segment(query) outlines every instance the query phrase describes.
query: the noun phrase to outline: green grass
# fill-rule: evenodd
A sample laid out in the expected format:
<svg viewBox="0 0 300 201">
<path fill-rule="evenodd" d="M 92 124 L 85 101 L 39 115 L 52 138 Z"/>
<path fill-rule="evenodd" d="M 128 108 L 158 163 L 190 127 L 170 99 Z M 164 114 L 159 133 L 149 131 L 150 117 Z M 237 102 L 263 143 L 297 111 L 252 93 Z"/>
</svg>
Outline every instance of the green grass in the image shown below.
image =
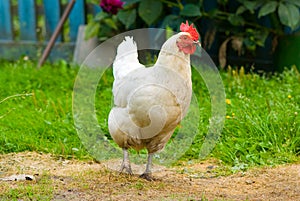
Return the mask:
<svg viewBox="0 0 300 201">
<path fill-rule="evenodd" d="M 231 100 L 231 104 L 227 108 L 227 120 L 225 124 L 221 142 L 217 146 L 215 150 L 214 155 L 219 157 L 221 160 L 234 166 L 236 170 L 242 169 L 250 165 L 271 165 L 291 162 L 299 160 L 300 148 L 300 90 L 299 86 L 300 76 L 295 67 L 294 69 L 272 76 L 259 76 L 255 74 L 251 74 L 245 75 L 242 70 L 241 72 L 232 71 L 224 75 L 223 81 L 225 85 L 227 98 Z"/>
<path fill-rule="evenodd" d="M 226 164 L 231 166 L 233 171 L 237 171 L 246 169 L 251 166 L 264 165 L 273 165 L 292 162 L 299 161 L 300 149 L 300 87 L 299 89 L 300 75 L 298 71 L 295 67 L 290 70 L 287 70 L 280 74 L 270 75 L 260 75 L 253 73 L 245 74 L 243 67 L 240 71 L 230 69 L 226 72 L 221 73 L 226 93 L 227 112 L 226 119 L 221 138 L 211 155 L 211 156 L 219 159 Z M 192 157 L 197 154 L 205 136 L 205 128 L 204 135 L 198 135 L 190 150 L 187 152 L 186 156 Z M 206 116 L 209 113 L 207 99 L 202 99 L 200 104 L 204 103 L 204 112 Z M 202 87 L 201 81 L 198 77 L 194 77 L 194 82 L 198 88 Z M 209 96 L 204 88 L 204 96 Z"/>
<path fill-rule="evenodd" d="M 299 86 L 300 78 L 299 72 L 294 68 L 290 70 L 286 70 L 282 74 L 263 76 L 253 73 L 245 74 L 243 70 L 238 71 L 230 70 L 221 73 L 227 96 L 227 115 L 222 136 L 210 156 L 219 159 L 225 164 L 232 166 L 234 170 L 242 170 L 254 165 L 272 165 L 299 161 L 300 147 L 300 90 Z M 88 153 L 82 145 L 75 131 L 72 115 L 72 91 L 78 68 L 70 66 L 64 62 L 58 62 L 52 65 L 48 64 L 36 71 L 36 64 L 29 61 L 19 61 L 14 63 L 2 62 L 0 74 L 0 153 L 20 152 L 25 150 L 50 153 L 65 157 L 75 157 L 81 159 L 89 157 Z M 182 159 L 190 159 L 197 158 L 198 153 L 206 134 L 210 115 L 210 97 L 200 76 L 194 73 L 193 82 L 200 108 L 201 115 L 199 132 L 193 144 Z M 101 84 L 98 88 L 98 94 L 101 101 L 97 103 L 97 114 L 101 128 L 107 132 L 107 117 L 111 103 L 111 85 L 113 80 L 111 71 L 107 71 L 101 80 Z"/>
<path fill-rule="evenodd" d="M 26 96 L 20 96 L 8 99 L 1 103 L 0 112 L 0 153 L 19 152 L 28 150 L 46 152 L 67 157 L 75 155 L 80 158 L 88 154 L 82 146 L 76 134 L 73 123 L 72 114 L 72 96 L 73 82 L 77 72 L 77 68 L 70 68 L 66 63 L 62 62 L 52 65 L 46 65 L 40 70 L 36 70 L 36 64 L 29 62 L 17 62 L 15 63 L 2 63 L 0 75 L 0 100 L 12 96 L 20 94 L 29 94 Z"/>
</svg>

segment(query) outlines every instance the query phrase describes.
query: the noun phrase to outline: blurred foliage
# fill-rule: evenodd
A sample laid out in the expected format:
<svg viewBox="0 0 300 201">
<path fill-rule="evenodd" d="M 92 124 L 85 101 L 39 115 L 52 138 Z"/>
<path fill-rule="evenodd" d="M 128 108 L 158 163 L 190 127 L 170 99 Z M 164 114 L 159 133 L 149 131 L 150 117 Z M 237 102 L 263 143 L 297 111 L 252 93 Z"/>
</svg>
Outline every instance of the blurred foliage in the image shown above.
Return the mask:
<svg viewBox="0 0 300 201">
<path fill-rule="evenodd" d="M 214 1 L 202 0 L 171 1 L 165 0 L 124 0 L 125 3 L 122 9 L 115 15 L 109 13 L 103 12 L 98 13 L 93 19 L 89 21 L 86 32 L 86 38 L 97 36 L 103 41 L 125 31 L 140 28 L 154 27 L 161 28 L 170 28 L 175 31 L 179 31 L 179 25 L 187 20 L 195 24 L 202 35 L 202 47 L 209 49 L 215 41 L 215 37 L 218 33 L 222 41 L 220 45 L 219 54 L 220 67 L 224 67 L 226 63 L 226 53 L 228 45 L 231 44 L 233 50 L 237 51 L 238 55 L 249 54 L 255 54 L 257 47 L 264 47 L 267 37 L 274 39 L 273 44 L 275 49 L 277 37 L 289 33 L 294 33 L 299 29 L 300 21 L 300 13 L 299 15 L 300 2 L 295 0 L 274 0 L 270 1 L 262 0 L 250 0 L 246 1 L 238 0 L 233 1 L 223 0 Z M 200 31 L 204 23 L 209 24 L 204 34 Z M 208 10 L 207 5 L 211 5 Z"/>
<path fill-rule="evenodd" d="M 200 5 L 198 1 L 188 1 L 184 4 L 180 1 L 154 0 L 126 0 L 124 5 L 122 9 L 115 15 L 109 13 L 103 12 L 98 13 L 88 24 L 86 35 L 87 38 L 98 36 L 101 42 L 113 36 L 128 30 L 140 28 L 154 27 L 158 27 L 165 28 L 170 27 L 177 32 L 179 29 L 179 24 L 187 19 L 194 21 L 201 16 L 201 12 Z"/>
</svg>

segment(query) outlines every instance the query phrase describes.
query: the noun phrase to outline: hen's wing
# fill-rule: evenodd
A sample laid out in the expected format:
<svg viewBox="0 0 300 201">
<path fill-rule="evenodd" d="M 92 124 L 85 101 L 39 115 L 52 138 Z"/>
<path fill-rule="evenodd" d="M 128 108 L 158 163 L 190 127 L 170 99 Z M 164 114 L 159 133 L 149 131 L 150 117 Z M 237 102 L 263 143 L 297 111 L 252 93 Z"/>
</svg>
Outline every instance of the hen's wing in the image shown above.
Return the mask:
<svg viewBox="0 0 300 201">
<path fill-rule="evenodd" d="M 126 36 L 122 43 L 118 46 L 117 53 L 115 60 L 113 64 L 113 72 L 115 80 L 121 79 L 123 78 L 131 72 L 139 68 L 145 68 L 145 66 L 141 64 L 140 63 L 138 59 L 137 45 L 133 39 L 133 37 L 127 36 Z"/>
</svg>

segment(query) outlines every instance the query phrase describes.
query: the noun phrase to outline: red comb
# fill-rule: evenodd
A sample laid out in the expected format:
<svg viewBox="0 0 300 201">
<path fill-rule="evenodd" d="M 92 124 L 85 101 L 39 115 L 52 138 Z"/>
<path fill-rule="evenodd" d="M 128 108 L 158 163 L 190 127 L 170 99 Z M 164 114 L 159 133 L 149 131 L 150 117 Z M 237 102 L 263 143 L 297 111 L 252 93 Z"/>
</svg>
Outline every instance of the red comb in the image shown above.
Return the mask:
<svg viewBox="0 0 300 201">
<path fill-rule="evenodd" d="M 188 32 L 191 36 L 193 40 L 197 41 L 199 39 L 199 35 L 197 31 L 193 26 L 193 24 L 189 25 L 187 20 L 186 23 L 187 24 L 181 23 L 180 27 L 180 31 L 184 32 Z"/>
</svg>

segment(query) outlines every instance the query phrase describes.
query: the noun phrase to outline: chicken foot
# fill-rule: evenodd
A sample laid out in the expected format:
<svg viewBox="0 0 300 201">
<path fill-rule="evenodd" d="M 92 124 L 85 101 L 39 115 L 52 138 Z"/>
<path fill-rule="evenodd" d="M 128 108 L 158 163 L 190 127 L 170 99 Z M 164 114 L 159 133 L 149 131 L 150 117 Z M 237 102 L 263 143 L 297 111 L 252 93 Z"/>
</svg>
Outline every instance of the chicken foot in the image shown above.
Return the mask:
<svg viewBox="0 0 300 201">
<path fill-rule="evenodd" d="M 145 180 L 151 181 L 155 180 L 153 176 L 152 178 L 151 171 L 152 161 L 153 153 L 148 153 L 147 163 L 145 172 L 141 175 L 140 174 L 140 178 L 147 179 Z"/>
<path fill-rule="evenodd" d="M 123 172 L 124 168 L 126 172 L 131 175 L 133 174 L 132 171 L 129 158 L 128 150 L 124 148 L 123 149 L 123 161 L 122 163 L 120 172 Z"/>
</svg>

